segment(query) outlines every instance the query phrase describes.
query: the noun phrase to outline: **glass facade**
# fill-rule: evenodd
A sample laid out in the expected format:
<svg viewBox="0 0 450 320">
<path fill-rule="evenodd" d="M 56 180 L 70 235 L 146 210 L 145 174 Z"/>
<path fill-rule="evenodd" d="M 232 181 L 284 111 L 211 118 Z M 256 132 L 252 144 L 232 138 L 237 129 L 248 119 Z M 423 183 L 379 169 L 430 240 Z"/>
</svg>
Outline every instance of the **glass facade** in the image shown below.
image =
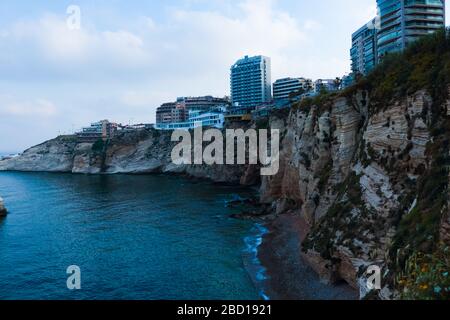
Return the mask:
<svg viewBox="0 0 450 320">
<path fill-rule="evenodd" d="M 376 20 L 371 21 L 362 27 L 352 35 L 352 46 L 351 50 L 352 70 L 353 74 L 361 74 L 365 75 L 373 69 L 376 64 L 377 60 L 377 29 L 375 28 Z"/>
<path fill-rule="evenodd" d="M 267 57 L 261 56 L 249 57 L 247 56 L 242 59 L 238 60 L 231 68 L 230 87 L 231 85 L 231 95 L 233 107 L 237 107 L 251 110 L 260 105 L 270 102 L 272 97 L 271 88 L 271 60 Z"/>
<path fill-rule="evenodd" d="M 283 78 L 285 79 L 280 79 L 274 82 L 273 87 L 273 97 L 276 102 L 278 101 L 289 100 L 290 95 L 293 93 L 299 92 L 302 88 L 305 92 L 311 90 L 312 86 L 312 80 L 303 78 Z"/>
<path fill-rule="evenodd" d="M 413 42 L 422 36 L 432 33 L 445 26 L 445 0 L 377 0 L 378 7 L 381 20 L 381 26 L 378 32 L 377 46 L 379 58 L 390 52 L 400 51 L 406 48 L 409 43 Z"/>
</svg>

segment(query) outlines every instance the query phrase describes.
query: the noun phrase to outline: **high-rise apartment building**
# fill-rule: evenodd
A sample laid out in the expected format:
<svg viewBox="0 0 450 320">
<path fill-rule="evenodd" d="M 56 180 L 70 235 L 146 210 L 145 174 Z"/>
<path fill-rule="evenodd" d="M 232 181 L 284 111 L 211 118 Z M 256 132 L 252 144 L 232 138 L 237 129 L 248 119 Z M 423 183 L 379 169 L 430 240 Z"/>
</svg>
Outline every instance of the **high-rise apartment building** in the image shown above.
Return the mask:
<svg viewBox="0 0 450 320">
<path fill-rule="evenodd" d="M 250 57 L 246 56 L 238 61 L 231 67 L 231 75 L 230 80 L 232 104 L 234 108 L 238 108 L 251 110 L 260 105 L 265 104 L 270 102 L 272 97 L 271 88 L 271 62 L 270 58 L 261 56 Z"/>
<path fill-rule="evenodd" d="M 408 45 L 422 36 L 432 33 L 445 26 L 445 0 L 377 0 L 381 22 L 377 37 L 378 55 L 379 58 L 390 52 L 394 52 L 404 50 Z"/>
<path fill-rule="evenodd" d="M 361 74 L 365 75 L 373 69 L 377 63 L 377 36 L 376 19 L 373 19 L 372 21 L 366 24 L 357 31 L 352 35 L 352 41 L 351 56 L 352 66 L 351 66 L 353 74 Z"/>
</svg>

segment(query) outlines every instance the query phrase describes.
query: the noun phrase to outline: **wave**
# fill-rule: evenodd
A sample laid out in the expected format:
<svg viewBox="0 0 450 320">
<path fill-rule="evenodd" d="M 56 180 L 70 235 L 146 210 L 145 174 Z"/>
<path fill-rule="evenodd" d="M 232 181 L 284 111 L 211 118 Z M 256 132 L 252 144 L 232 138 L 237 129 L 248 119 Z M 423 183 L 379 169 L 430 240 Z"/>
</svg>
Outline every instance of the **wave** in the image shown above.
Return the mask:
<svg viewBox="0 0 450 320">
<path fill-rule="evenodd" d="M 266 268 L 262 264 L 258 257 L 258 250 L 263 241 L 264 236 L 270 231 L 266 227 L 257 222 L 251 230 L 251 234 L 244 238 L 245 247 L 243 251 L 244 264 L 259 294 L 263 300 L 270 300 L 270 298 L 266 292 L 265 288 L 266 286 L 266 282 L 269 278 Z"/>
</svg>

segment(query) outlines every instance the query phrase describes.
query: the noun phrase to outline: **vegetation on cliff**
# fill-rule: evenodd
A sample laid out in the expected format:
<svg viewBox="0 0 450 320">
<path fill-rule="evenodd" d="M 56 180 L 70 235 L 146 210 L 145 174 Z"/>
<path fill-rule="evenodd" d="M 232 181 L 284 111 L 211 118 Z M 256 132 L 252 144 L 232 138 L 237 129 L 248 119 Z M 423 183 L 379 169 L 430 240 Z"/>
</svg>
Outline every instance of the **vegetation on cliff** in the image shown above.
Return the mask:
<svg viewBox="0 0 450 320">
<path fill-rule="evenodd" d="M 308 113 L 313 105 L 319 112 L 328 111 L 333 100 L 344 97 L 352 106 L 357 92 L 366 92 L 365 101 L 359 105 L 368 105 L 367 115 L 362 112 L 362 122 L 359 129 L 359 146 L 353 157 L 354 166 L 359 163 L 366 168 L 373 163 L 384 169 L 399 195 L 398 205 L 390 210 L 385 216 L 373 211 L 363 199 L 358 173 L 352 171 L 343 182 L 335 186 L 336 200 L 322 219 L 316 223 L 304 243 L 304 251 L 313 250 L 332 263 L 339 263 L 338 251 L 343 245 L 357 257 L 364 248 L 360 243 L 369 243 L 371 239 L 363 239 L 376 234 L 378 230 L 395 230 L 385 258 L 384 285 L 397 289 L 401 297 L 407 299 L 450 299 L 449 271 L 449 243 L 445 243 L 439 234 L 443 216 L 448 214 L 448 193 L 450 158 L 449 154 L 450 124 L 447 108 L 450 80 L 450 36 L 444 29 L 414 43 L 403 53 L 391 54 L 371 73 L 340 94 L 323 94 L 318 97 L 302 101 L 296 107 Z M 431 104 L 424 102 L 422 113 L 416 116 L 406 115 L 409 145 L 402 151 L 388 148 L 377 153 L 370 144 L 365 142 L 362 136 L 368 125 L 369 118 L 383 112 L 388 113 L 391 107 L 401 104 L 408 106 L 413 96 L 422 89 L 431 97 Z M 420 120 L 425 124 L 430 135 L 425 152 L 425 164 L 418 166 L 412 175 L 410 169 L 411 164 L 412 132 L 415 123 Z M 319 183 L 320 194 L 324 192 L 324 183 L 330 178 L 324 173 Z M 394 130 L 396 125 L 387 117 L 386 128 Z M 378 196 L 384 196 L 379 189 Z"/>
</svg>

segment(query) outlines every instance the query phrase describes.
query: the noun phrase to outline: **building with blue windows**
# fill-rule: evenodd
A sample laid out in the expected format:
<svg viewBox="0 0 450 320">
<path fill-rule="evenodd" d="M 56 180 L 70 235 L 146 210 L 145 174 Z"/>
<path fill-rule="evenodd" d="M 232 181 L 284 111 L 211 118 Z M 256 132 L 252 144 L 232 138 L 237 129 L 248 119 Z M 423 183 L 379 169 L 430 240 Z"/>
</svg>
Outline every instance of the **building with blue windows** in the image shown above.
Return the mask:
<svg viewBox="0 0 450 320">
<path fill-rule="evenodd" d="M 271 61 L 269 57 L 260 56 L 250 57 L 247 56 L 237 61 L 231 68 L 230 84 L 232 105 L 233 109 L 248 113 L 256 107 L 265 104 L 270 103 L 272 99 L 271 84 Z"/>
<path fill-rule="evenodd" d="M 303 78 L 285 78 L 276 80 L 273 84 L 273 98 L 276 104 L 289 101 L 291 96 L 296 93 L 304 93 L 308 92 L 312 90 L 312 80 Z"/>
<path fill-rule="evenodd" d="M 377 37 L 376 18 L 371 21 L 362 27 L 352 35 L 351 61 L 352 63 L 351 67 L 353 75 L 360 74 L 365 75 L 373 69 L 377 63 Z"/>
<path fill-rule="evenodd" d="M 377 38 L 378 59 L 390 52 L 395 52 L 403 50 L 410 44 L 422 36 L 432 33 L 445 26 L 445 0 L 377 0 L 377 2 L 381 23 Z"/>
</svg>

